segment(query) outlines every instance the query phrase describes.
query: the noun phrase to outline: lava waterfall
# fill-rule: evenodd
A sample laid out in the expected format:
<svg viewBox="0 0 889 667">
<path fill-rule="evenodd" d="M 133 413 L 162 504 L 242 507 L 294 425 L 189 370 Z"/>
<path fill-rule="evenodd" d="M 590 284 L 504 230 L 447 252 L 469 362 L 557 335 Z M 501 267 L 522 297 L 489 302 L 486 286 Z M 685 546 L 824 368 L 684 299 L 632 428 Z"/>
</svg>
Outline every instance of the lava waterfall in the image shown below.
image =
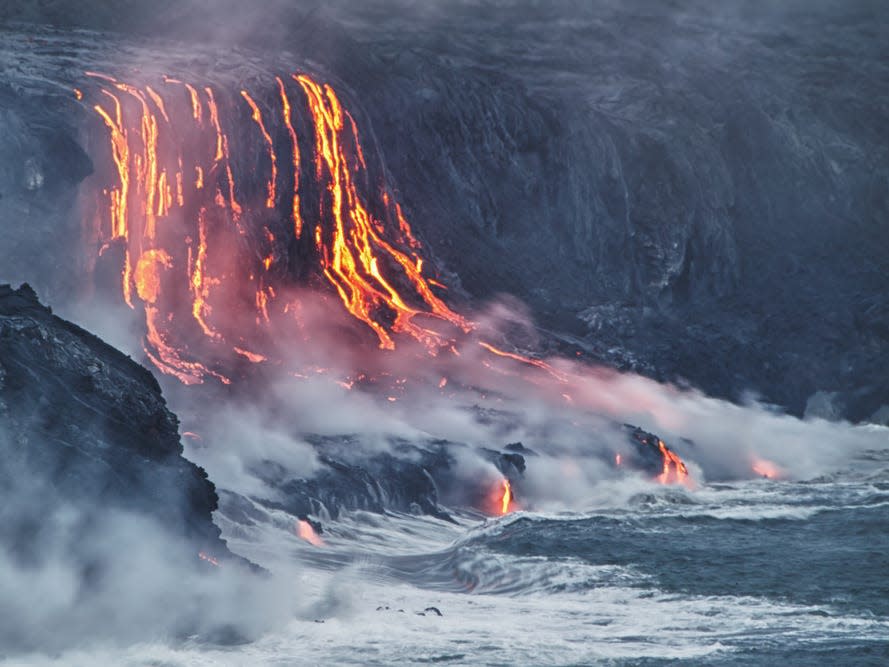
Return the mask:
<svg viewBox="0 0 889 667">
<path fill-rule="evenodd" d="M 394 349 L 399 335 L 419 342 L 430 354 L 453 345 L 454 334 L 471 330 L 472 324 L 445 304 L 440 295 L 443 290 L 389 185 L 371 175 L 356 121 L 332 87 L 305 73 L 276 76 L 267 89 L 227 90 L 166 75 L 156 82 L 134 84 L 103 73 L 86 72 L 86 83 L 73 94 L 93 115 L 90 130 L 97 168 L 93 193 L 85 196 L 88 242 L 95 250 L 98 276 L 119 275 L 120 295 L 129 307 L 145 311 L 145 354 L 160 371 L 191 385 L 213 378 L 227 385 L 238 362 L 267 362 L 275 332 L 300 337 L 300 301 L 287 290 L 300 285 L 320 287 L 337 296 L 346 312 L 384 349 Z"/>
</svg>

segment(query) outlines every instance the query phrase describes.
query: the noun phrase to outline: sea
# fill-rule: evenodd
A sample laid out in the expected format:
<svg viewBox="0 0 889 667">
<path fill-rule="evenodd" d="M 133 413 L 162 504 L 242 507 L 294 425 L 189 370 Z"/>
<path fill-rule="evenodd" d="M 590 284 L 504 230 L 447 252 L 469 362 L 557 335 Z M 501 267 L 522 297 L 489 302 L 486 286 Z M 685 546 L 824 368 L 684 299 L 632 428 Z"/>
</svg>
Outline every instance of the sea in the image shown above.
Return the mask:
<svg viewBox="0 0 889 667">
<path fill-rule="evenodd" d="M 291 570 L 294 578 L 281 594 L 300 596 L 302 612 L 252 641 L 225 646 L 199 639 L 72 651 L 57 656 L 29 657 L 24 664 L 119 665 L 170 667 L 209 665 L 675 665 L 889 665 L 889 454 L 865 451 L 844 470 L 805 481 L 761 479 L 680 487 L 633 478 L 608 482 L 582 511 L 536 512 L 523 509 L 494 519 L 467 512 L 455 514 L 453 522 L 423 516 L 350 512 L 327 524 L 318 545 L 294 537 L 288 515 L 274 516 L 247 529 L 217 515 L 232 549 L 272 571 Z"/>
</svg>

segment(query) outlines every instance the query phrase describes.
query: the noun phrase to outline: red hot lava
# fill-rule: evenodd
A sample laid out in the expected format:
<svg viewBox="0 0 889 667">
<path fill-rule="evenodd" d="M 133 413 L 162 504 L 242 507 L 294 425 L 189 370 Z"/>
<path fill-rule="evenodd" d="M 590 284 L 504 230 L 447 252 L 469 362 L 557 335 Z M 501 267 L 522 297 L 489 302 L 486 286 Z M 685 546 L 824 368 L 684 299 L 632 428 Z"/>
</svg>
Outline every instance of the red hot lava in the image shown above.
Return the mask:
<svg viewBox="0 0 889 667">
<path fill-rule="evenodd" d="M 167 76 L 164 87 L 135 86 L 103 74 L 87 73 L 97 85 L 75 95 L 88 98 L 106 131 L 114 177 L 102 189 L 107 202 L 96 212 L 95 235 L 103 249 L 121 245 L 121 291 L 125 303 L 144 312 L 146 329 L 145 352 L 158 369 L 188 384 L 202 383 L 210 376 L 227 383 L 233 354 L 257 364 L 268 358 L 247 343 L 268 337 L 271 320 L 291 310 L 279 294 L 293 270 L 294 253 L 288 242 L 299 243 L 304 227 L 313 229 L 312 242 L 297 253 L 316 268 L 307 272 L 323 278 L 339 297 L 346 311 L 374 333 L 381 348 L 394 349 L 396 335 L 405 335 L 422 343 L 431 353 L 452 342 L 448 331 L 469 331 L 473 324 L 450 309 L 436 294 L 423 270 L 420 244 L 393 198 L 384 190 L 382 200 L 371 202 L 364 193 L 370 181 L 356 123 L 332 88 L 304 74 L 276 78 L 278 106 L 263 110 L 260 97 L 242 89 L 236 99 L 225 98 L 210 86 L 193 85 Z M 297 107 L 304 113 L 304 145 L 313 145 L 314 180 L 308 194 L 300 192 L 302 166 Z M 294 240 L 279 239 L 269 226 L 276 221 L 266 212 L 285 200 Z M 256 136 L 252 146 L 241 146 L 229 132 L 243 112 L 249 112 Z M 261 145 L 253 174 L 239 166 Z M 250 191 L 258 177 L 265 185 L 261 195 Z M 265 245 L 257 259 L 243 249 Z M 279 165 L 286 163 L 294 172 L 286 181 Z M 274 127 L 286 128 L 286 140 L 273 136 Z M 255 316 L 247 319 L 241 313 L 248 302 Z M 260 242 L 244 244 L 243 236 Z"/>
<path fill-rule="evenodd" d="M 298 537 L 303 540 L 314 546 L 324 546 L 324 542 L 320 536 L 316 532 L 312 525 L 307 521 L 300 519 L 296 521 L 295 531 Z"/>
<path fill-rule="evenodd" d="M 657 478 L 660 483 L 665 484 L 686 484 L 689 480 L 688 471 L 686 466 L 679 456 L 674 452 L 666 447 L 662 440 L 658 440 L 658 447 L 663 460 L 663 469 L 661 473 Z"/>
<path fill-rule="evenodd" d="M 325 287 L 383 350 L 394 350 L 399 339 L 414 339 L 432 356 L 445 349 L 459 357 L 458 340 L 477 326 L 450 308 L 438 294 L 447 288 L 424 270 L 423 248 L 387 186 L 373 186 L 355 120 L 332 87 L 304 73 L 275 77 L 272 91 L 242 90 L 231 96 L 208 85 L 164 76 L 163 85 L 135 85 L 104 74 L 87 72 L 91 86 L 75 89 L 75 97 L 95 113 L 108 148 L 104 173 L 112 176 L 99 186 L 102 201 L 87 219 L 94 221 L 91 235 L 104 262 L 119 262 L 121 300 L 144 316 L 144 351 L 158 369 L 188 385 L 213 379 L 228 385 L 243 364 L 283 363 L 275 352 L 279 321 L 295 320 L 302 307 L 285 294 L 299 279 Z M 476 340 L 490 358 L 482 364 L 506 375 L 518 374 L 537 383 L 537 373 L 557 388 L 555 394 L 572 405 L 575 395 L 564 390 L 575 378 L 547 363 Z M 684 483 L 688 470 L 679 457 L 660 442 L 663 470 L 657 479 L 663 483 Z M 513 504 L 509 481 L 504 479 L 497 506 L 505 514 Z"/>
</svg>

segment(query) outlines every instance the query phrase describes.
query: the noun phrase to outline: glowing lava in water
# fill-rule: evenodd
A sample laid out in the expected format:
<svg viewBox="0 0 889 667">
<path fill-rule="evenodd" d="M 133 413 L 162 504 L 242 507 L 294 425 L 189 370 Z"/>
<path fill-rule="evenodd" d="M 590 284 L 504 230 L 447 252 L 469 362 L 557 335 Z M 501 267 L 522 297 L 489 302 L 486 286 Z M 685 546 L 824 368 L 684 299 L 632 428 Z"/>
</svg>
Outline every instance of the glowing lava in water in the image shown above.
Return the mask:
<svg viewBox="0 0 889 667">
<path fill-rule="evenodd" d="M 300 519 L 298 519 L 295 527 L 297 536 L 301 539 L 315 546 L 324 546 L 324 542 L 320 536 L 316 532 L 311 524 L 307 521 Z"/>
<path fill-rule="evenodd" d="M 770 461 L 763 459 L 758 459 L 753 462 L 752 469 L 759 476 L 769 479 L 778 479 L 781 475 L 781 470 L 777 465 Z"/>
<path fill-rule="evenodd" d="M 234 94 L 208 84 L 163 77 L 163 85 L 134 85 L 105 74 L 89 72 L 90 85 L 75 90 L 75 97 L 97 115 L 95 126 L 108 152 L 95 159 L 100 205 L 85 216 L 96 223 L 89 238 L 97 240 L 98 261 L 119 271 L 122 300 L 144 318 L 144 353 L 159 370 L 190 386 L 213 379 L 228 385 L 252 364 L 284 364 L 280 350 L 292 343 L 281 332 L 293 331 L 303 308 L 287 290 L 307 284 L 341 306 L 366 339 L 387 351 L 410 339 L 431 357 L 444 350 L 460 356 L 458 340 L 465 342 L 477 325 L 451 309 L 439 295 L 447 288 L 430 274 L 420 242 L 386 182 L 376 182 L 360 140 L 358 124 L 331 86 L 303 73 L 274 77 L 268 90 L 239 90 Z M 483 365 L 505 375 L 520 375 L 573 405 L 575 376 L 564 368 L 474 339 L 467 347 L 484 350 Z M 657 480 L 666 483 L 685 482 L 689 473 L 680 458 L 660 442 L 663 469 Z M 504 480 L 498 508 L 505 514 L 513 502 L 508 480 Z M 449 384 L 442 376 L 439 390 Z"/>
<path fill-rule="evenodd" d="M 688 471 L 686 466 L 679 456 L 671 450 L 660 440 L 658 440 L 658 447 L 663 460 L 663 469 L 657 480 L 663 484 L 685 484 L 688 480 Z"/>
<path fill-rule="evenodd" d="M 504 478 L 502 481 L 502 494 L 500 502 L 500 514 L 504 515 L 508 513 L 512 499 L 512 492 L 510 483 L 508 479 Z"/>
</svg>

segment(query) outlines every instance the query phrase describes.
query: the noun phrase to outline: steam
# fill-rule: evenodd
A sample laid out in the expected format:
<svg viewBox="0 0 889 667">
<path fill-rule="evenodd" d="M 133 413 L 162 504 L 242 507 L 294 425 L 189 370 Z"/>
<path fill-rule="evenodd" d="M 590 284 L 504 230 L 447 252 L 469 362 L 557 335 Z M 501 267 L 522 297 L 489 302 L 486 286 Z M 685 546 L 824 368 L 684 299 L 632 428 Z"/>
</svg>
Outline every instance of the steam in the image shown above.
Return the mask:
<svg viewBox="0 0 889 667">
<path fill-rule="evenodd" d="M 0 512 L 0 618 L 0 659 L 10 654 L 37 650 L 52 653 L 76 646 L 109 644 L 122 645 L 153 639 L 180 641 L 190 637 L 212 642 L 227 643 L 249 641 L 298 613 L 298 593 L 290 581 L 261 576 L 232 560 L 215 566 L 199 558 L 193 547 L 141 512 L 99 506 L 89 500 L 64 497 L 47 484 L 42 472 L 20 462 L 20 457 L 4 433 L 0 432 L 0 451 L 4 451 L 4 504 Z"/>
<path fill-rule="evenodd" d="M 316 464 L 316 450 L 304 440 L 308 435 L 349 436 L 356 459 L 392 449 L 392 444 L 407 441 L 423 446 L 442 440 L 469 447 L 454 448 L 454 473 L 468 491 L 496 486 L 502 475 L 482 452 L 518 442 L 534 452 L 517 487 L 519 505 L 526 509 L 584 509 L 627 476 L 639 480 L 628 487 L 637 490 L 654 483 L 642 475 L 614 466 L 615 457 L 633 454 L 622 423 L 634 424 L 657 434 L 689 464 L 696 485 L 716 480 L 757 478 L 768 463 L 770 474 L 786 478 L 809 479 L 848 468 L 859 454 L 886 448 L 887 429 L 814 419 L 802 420 L 751 400 L 739 405 L 639 376 L 562 358 L 549 358 L 536 365 L 520 361 L 528 353 L 517 349 L 514 357 L 492 354 L 481 343 L 492 340 L 504 347 L 509 338 L 533 342 L 536 330 L 524 312 L 506 299 L 473 316 L 478 328 L 457 347 L 458 354 L 445 352 L 431 358 L 420 345 L 401 344 L 392 352 L 354 345 L 353 338 L 319 335 L 343 325 L 338 315 L 312 310 L 312 326 L 320 334 L 298 348 L 276 350 L 284 368 L 322 368 L 308 375 L 281 370 L 265 375 L 263 388 L 247 397 L 227 398 L 226 417 L 212 420 L 201 441 L 187 441 L 188 455 L 202 465 L 221 486 L 246 495 L 259 492 L 252 471 L 259 462 L 274 461 L 298 476 L 310 476 Z M 180 391 L 200 403 L 200 387 Z M 184 427 L 201 431 L 200 416 L 191 425 L 186 417 Z M 373 381 L 347 383 L 359 374 Z M 262 489 L 262 495 L 274 498 L 274 489 Z M 312 296 L 303 292 L 299 297 L 308 304 Z"/>
</svg>

